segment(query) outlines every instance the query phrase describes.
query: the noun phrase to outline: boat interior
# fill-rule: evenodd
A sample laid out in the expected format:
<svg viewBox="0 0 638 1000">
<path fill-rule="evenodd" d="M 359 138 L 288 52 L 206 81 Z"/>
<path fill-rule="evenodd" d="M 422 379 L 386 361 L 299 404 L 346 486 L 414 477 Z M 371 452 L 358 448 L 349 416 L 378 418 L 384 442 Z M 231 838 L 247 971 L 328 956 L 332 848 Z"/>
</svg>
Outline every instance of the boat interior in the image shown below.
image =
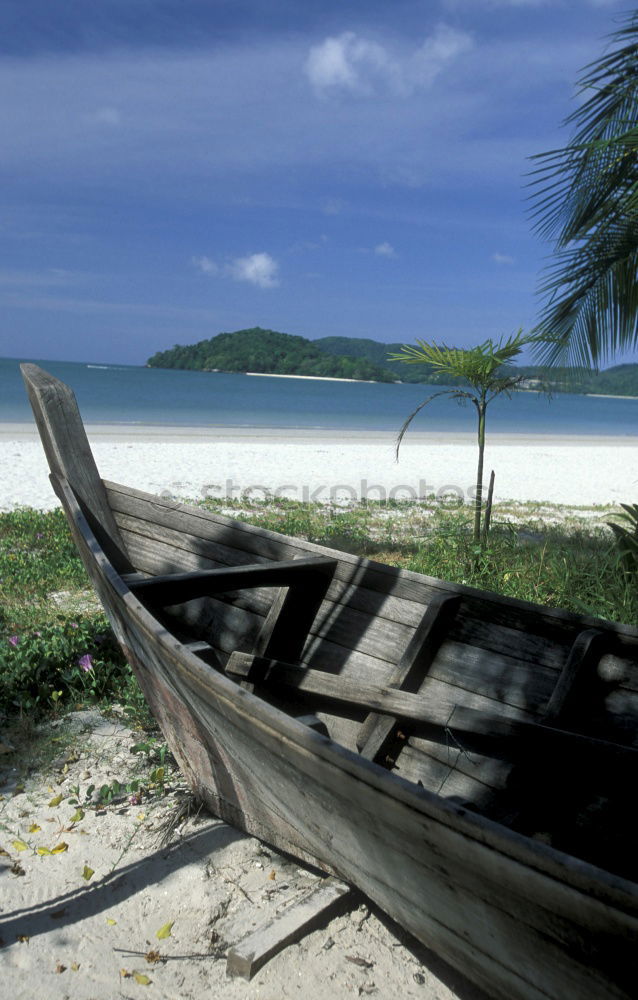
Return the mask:
<svg viewBox="0 0 638 1000">
<path fill-rule="evenodd" d="M 404 779 L 535 839 L 632 880 L 638 875 L 632 834 L 632 779 L 637 759 L 638 637 L 627 629 L 453 585 L 290 538 L 225 517 L 104 482 L 126 563 L 122 576 L 129 588 L 175 637 L 206 663 L 293 717 Z"/>
</svg>

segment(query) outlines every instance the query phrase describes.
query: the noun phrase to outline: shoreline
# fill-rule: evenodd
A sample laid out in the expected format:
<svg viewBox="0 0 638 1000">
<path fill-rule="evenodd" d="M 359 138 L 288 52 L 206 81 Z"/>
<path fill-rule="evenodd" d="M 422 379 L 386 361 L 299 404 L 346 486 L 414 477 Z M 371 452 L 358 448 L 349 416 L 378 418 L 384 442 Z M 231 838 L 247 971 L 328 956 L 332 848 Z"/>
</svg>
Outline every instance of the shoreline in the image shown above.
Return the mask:
<svg viewBox="0 0 638 1000">
<path fill-rule="evenodd" d="M 614 399 L 629 399 L 638 400 L 638 396 L 634 395 L 620 394 L 613 394 L 591 393 L 587 392 L 581 394 L 591 398 Z"/>
<path fill-rule="evenodd" d="M 221 443 L 225 441 L 238 441 L 247 442 L 261 440 L 284 444 L 293 441 L 300 443 L 346 444 L 350 442 L 394 447 L 398 432 L 393 430 L 287 427 L 258 427 L 227 425 L 193 426 L 189 425 L 109 423 L 85 423 L 88 439 L 103 442 L 144 442 Z M 493 431 L 487 433 L 487 446 L 586 446 L 638 447 L 638 433 L 634 435 L 509 433 Z M 475 431 L 409 431 L 403 440 L 400 450 L 425 444 L 437 446 L 476 445 L 477 436 Z M 0 422 L 0 443 L 11 441 L 40 441 L 35 422 Z"/>
<path fill-rule="evenodd" d="M 295 378 L 300 379 L 320 381 L 343 382 L 351 383 L 354 382 L 362 382 L 368 384 L 377 384 L 377 380 L 369 380 L 350 378 L 304 375 L 296 374 L 271 373 L 263 372 L 247 372 L 249 371 L 236 374 L 244 374 L 248 376 L 259 377 L 282 378 L 291 379 Z M 236 373 L 227 373 L 231 375 Z"/>
</svg>

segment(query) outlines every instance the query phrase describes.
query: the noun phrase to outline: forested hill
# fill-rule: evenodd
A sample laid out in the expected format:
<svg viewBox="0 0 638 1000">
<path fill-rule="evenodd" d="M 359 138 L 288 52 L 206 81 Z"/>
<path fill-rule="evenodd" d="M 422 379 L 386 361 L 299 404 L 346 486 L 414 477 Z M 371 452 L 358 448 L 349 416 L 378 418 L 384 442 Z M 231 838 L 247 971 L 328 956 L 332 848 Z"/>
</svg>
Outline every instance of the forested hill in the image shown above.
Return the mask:
<svg viewBox="0 0 638 1000">
<path fill-rule="evenodd" d="M 409 365 L 399 362 L 388 361 L 388 355 L 402 350 L 405 342 L 389 343 L 384 343 L 365 338 L 335 337 L 318 338 L 314 343 L 322 350 L 329 354 L 344 355 L 361 359 L 366 359 L 389 370 L 395 380 L 414 383 L 450 383 L 450 378 L 442 379 L 428 364 L 418 365 Z"/>
<path fill-rule="evenodd" d="M 223 333 L 192 345 L 176 345 L 171 349 L 157 353 L 148 359 L 147 366 L 154 368 L 186 369 L 233 372 L 248 372 L 299 375 L 391 382 L 396 378 L 388 368 L 377 364 L 365 357 L 347 356 L 321 350 L 316 343 L 301 337 L 255 327 L 231 333 Z"/>
<path fill-rule="evenodd" d="M 622 364 L 597 372 L 584 369 L 554 368 L 549 369 L 538 366 L 510 366 L 509 370 L 525 377 L 522 388 L 581 393 L 638 396 L 638 364 Z M 434 373 L 427 364 L 409 365 L 399 362 L 387 361 L 388 355 L 402 350 L 405 342 L 385 343 L 363 338 L 327 337 L 315 341 L 316 345 L 328 353 L 367 359 L 390 370 L 395 378 L 404 382 L 449 384 L 451 380 Z"/>
<path fill-rule="evenodd" d="M 405 342 L 383 343 L 365 338 L 329 337 L 313 340 L 256 327 L 231 333 L 224 333 L 191 345 L 176 345 L 172 349 L 156 353 L 147 361 L 148 367 L 235 372 L 249 372 L 341 378 L 387 382 L 398 381 L 449 385 L 453 380 L 434 371 L 426 364 L 408 365 L 387 360 L 389 354 L 400 351 Z M 525 377 L 522 388 L 581 393 L 638 396 L 638 364 L 623 364 L 596 373 L 583 369 L 552 368 L 547 370 L 539 366 L 522 366 L 508 369 Z"/>
</svg>

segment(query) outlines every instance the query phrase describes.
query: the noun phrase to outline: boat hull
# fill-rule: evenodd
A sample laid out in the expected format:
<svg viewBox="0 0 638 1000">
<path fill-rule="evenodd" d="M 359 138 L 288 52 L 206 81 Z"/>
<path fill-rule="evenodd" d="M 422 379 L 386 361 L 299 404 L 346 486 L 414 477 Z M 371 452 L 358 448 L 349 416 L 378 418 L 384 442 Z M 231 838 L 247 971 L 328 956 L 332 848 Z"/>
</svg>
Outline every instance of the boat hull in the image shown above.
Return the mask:
<svg viewBox="0 0 638 1000">
<path fill-rule="evenodd" d="M 76 543 L 122 647 L 193 792 L 223 819 L 272 845 L 335 874 L 358 887 L 404 928 L 493 996 L 504 1000 L 579 997 L 627 999 L 635 995 L 635 943 L 638 924 L 636 898 L 632 885 L 533 842 L 407 782 L 302 725 L 205 665 L 162 627 L 129 590 L 103 554 L 69 491 L 63 496 Z"/>
</svg>

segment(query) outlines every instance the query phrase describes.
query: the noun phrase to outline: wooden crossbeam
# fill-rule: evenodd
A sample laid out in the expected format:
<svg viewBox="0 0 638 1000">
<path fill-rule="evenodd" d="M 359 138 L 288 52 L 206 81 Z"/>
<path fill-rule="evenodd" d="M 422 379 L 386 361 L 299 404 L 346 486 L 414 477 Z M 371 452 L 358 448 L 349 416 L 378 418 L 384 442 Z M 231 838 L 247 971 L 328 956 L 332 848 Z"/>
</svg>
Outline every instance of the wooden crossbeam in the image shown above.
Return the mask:
<svg viewBox="0 0 638 1000">
<path fill-rule="evenodd" d="M 561 757 L 580 760 L 589 767 L 607 768 L 617 766 L 636 768 L 638 764 L 638 749 L 563 730 L 538 722 L 511 717 L 499 716 L 464 707 L 456 707 L 452 714 L 430 704 L 420 694 L 358 681 L 354 682 L 340 676 L 246 653 L 233 652 L 226 666 L 226 672 L 232 676 L 274 689 L 293 690 L 307 696 L 315 696 L 339 703 L 353 705 L 387 716 L 394 723 L 409 723 L 412 734 L 446 744 L 453 743 L 498 759 L 527 761 L 534 756 L 551 757 L 559 765 Z"/>
<path fill-rule="evenodd" d="M 415 691 L 419 689 L 434 659 L 451 620 L 457 612 L 461 599 L 460 595 L 441 594 L 432 600 L 390 679 L 389 686 L 407 691 Z M 373 712 L 364 720 L 357 737 L 357 747 L 362 756 L 372 760 L 383 756 L 386 748 L 392 740 L 397 728 L 396 721 L 386 715 L 381 716 Z"/>
<path fill-rule="evenodd" d="M 142 600 L 156 607 L 167 607 L 203 597 L 246 588 L 294 586 L 312 587 L 313 579 L 331 579 L 337 560 L 326 557 L 306 557 L 300 559 L 284 561 L 274 561 L 215 569 L 171 574 L 140 579 L 135 574 L 124 578 L 135 595 Z"/>
<path fill-rule="evenodd" d="M 276 596 L 255 643 L 253 652 L 258 655 L 278 658 L 294 662 L 300 658 L 313 623 L 325 598 L 337 565 L 337 560 L 325 557 L 296 559 L 286 564 L 293 569 L 290 575 L 284 574 L 283 585 Z M 307 565 L 302 574 L 296 574 L 295 569 L 301 562 Z"/>
</svg>

